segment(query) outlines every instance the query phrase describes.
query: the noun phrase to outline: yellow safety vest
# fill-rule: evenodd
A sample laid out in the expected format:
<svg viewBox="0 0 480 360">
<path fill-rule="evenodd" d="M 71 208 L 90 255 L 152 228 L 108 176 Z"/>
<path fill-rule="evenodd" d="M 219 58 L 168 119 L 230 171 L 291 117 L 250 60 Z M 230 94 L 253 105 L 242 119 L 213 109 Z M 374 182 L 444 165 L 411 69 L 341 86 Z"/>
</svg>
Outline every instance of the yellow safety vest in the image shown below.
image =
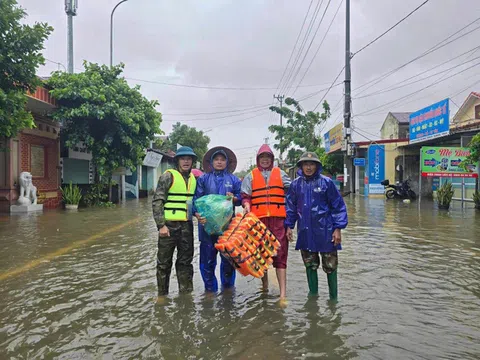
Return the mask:
<svg viewBox="0 0 480 360">
<path fill-rule="evenodd" d="M 173 181 L 168 193 L 167 200 L 164 206 L 165 218 L 168 221 L 187 221 L 189 217 L 187 200 L 192 200 L 196 187 L 196 177 L 191 172 L 187 185 L 183 176 L 178 170 L 170 169 L 166 171 L 171 173 L 173 177 Z"/>
</svg>

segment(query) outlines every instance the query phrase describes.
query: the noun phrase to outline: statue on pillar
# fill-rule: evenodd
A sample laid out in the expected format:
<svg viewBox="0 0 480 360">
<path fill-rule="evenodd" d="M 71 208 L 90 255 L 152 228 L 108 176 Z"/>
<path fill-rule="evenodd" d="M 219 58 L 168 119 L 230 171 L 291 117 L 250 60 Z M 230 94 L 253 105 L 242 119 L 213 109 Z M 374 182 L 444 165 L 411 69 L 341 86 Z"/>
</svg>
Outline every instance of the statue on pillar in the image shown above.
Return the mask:
<svg viewBox="0 0 480 360">
<path fill-rule="evenodd" d="M 22 172 L 19 177 L 20 191 L 19 197 L 17 200 L 17 205 L 37 205 L 37 188 L 33 185 L 32 181 L 32 177 L 31 173 L 27 172 Z"/>
</svg>

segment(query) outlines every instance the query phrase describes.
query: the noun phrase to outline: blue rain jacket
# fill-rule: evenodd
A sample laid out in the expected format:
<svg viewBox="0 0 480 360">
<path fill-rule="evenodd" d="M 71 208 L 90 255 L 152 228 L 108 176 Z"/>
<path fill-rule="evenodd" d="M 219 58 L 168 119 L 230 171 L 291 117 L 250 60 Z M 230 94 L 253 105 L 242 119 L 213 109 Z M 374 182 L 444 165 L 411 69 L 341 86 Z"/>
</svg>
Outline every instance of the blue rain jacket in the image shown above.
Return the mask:
<svg viewBox="0 0 480 360">
<path fill-rule="evenodd" d="M 232 206 L 237 206 L 241 205 L 240 193 L 241 185 L 241 181 L 234 175 L 228 172 L 228 163 L 227 164 L 227 169 L 220 171 L 207 172 L 198 178 L 196 190 L 193 200 L 195 205 L 197 199 L 205 195 L 217 194 L 218 195 L 226 195 L 227 192 L 231 192 L 237 199 Z M 205 232 L 203 225 L 199 224 L 198 226 L 200 245 L 200 270 L 206 291 L 211 291 L 216 292 L 218 289 L 218 283 L 215 274 L 215 270 L 217 262 L 217 256 L 218 252 L 213 245 L 218 241 L 218 236 L 210 235 Z M 220 269 L 222 286 L 226 288 L 234 286 L 236 275 L 235 269 L 226 259 L 222 257 Z M 213 159 L 217 152 L 211 156 L 210 163 L 213 163 Z M 219 151 L 226 157 L 228 162 L 228 157 L 223 151 Z M 193 213 L 198 212 L 194 206 Z"/>
<path fill-rule="evenodd" d="M 241 197 L 240 193 L 241 183 L 240 179 L 226 170 L 223 171 L 206 173 L 200 176 L 197 180 L 197 185 L 195 194 L 193 200 L 193 205 L 197 199 L 205 195 L 215 194 L 222 195 L 226 195 L 227 192 L 231 192 L 238 200 L 232 205 L 237 206 L 241 206 Z M 216 242 L 217 237 L 208 235 L 203 229 L 203 225 L 199 224 L 199 237 L 200 241 L 209 241 Z M 194 206 L 193 213 L 197 212 Z"/>
<path fill-rule="evenodd" d="M 321 175 L 321 166 L 314 175 L 308 178 L 303 173 L 301 169 L 297 172 L 299 177 L 292 182 L 286 197 L 286 205 L 287 217 L 284 225 L 293 229 L 298 221 L 297 228 L 298 235 L 296 246 L 296 250 L 305 250 L 313 252 L 331 252 L 337 250 L 341 250 L 341 245 L 335 246 L 332 241 L 333 231 L 336 229 L 345 229 L 348 223 L 347 209 L 344 200 L 333 182 L 330 178 Z"/>
</svg>

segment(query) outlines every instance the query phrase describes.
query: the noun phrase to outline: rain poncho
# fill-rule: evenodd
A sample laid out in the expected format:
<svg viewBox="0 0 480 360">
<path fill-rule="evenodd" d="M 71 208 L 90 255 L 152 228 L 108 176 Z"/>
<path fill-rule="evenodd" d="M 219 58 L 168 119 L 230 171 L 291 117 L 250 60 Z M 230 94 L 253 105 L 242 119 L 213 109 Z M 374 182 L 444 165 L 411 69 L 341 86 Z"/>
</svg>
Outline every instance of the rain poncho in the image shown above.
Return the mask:
<svg viewBox="0 0 480 360">
<path fill-rule="evenodd" d="M 319 167 L 314 175 L 308 178 L 303 174 L 302 170 L 298 170 L 298 178 L 293 181 L 287 194 L 287 217 L 284 225 L 294 229 L 296 221 L 298 234 L 296 246 L 296 250 L 305 250 L 313 252 L 330 252 L 341 249 L 341 245 L 335 246 L 332 241 L 332 237 L 334 229 L 344 229 L 348 223 L 348 219 L 346 206 L 342 197 L 332 180 L 320 174 L 321 172 L 321 167 Z"/>
<path fill-rule="evenodd" d="M 198 178 L 196 192 L 193 201 L 195 205 L 197 199 L 205 195 L 213 194 L 226 195 L 227 192 L 231 192 L 237 200 L 232 206 L 232 211 L 234 206 L 240 206 L 240 192 L 241 182 L 235 175 L 231 174 L 226 170 L 221 171 L 215 171 L 204 174 Z M 212 291 L 214 292 L 218 290 L 218 285 L 215 273 L 218 252 L 213 245 L 218 241 L 218 236 L 211 235 L 207 234 L 203 226 L 199 223 L 200 256 L 200 270 L 205 286 L 206 291 Z M 235 270 L 232 266 L 226 259 L 222 257 L 220 270 L 221 274 L 221 282 L 224 287 L 230 287 L 234 285 L 235 279 Z M 194 205 L 194 213 L 198 211 Z M 211 163 L 216 154 L 212 155 Z"/>
</svg>

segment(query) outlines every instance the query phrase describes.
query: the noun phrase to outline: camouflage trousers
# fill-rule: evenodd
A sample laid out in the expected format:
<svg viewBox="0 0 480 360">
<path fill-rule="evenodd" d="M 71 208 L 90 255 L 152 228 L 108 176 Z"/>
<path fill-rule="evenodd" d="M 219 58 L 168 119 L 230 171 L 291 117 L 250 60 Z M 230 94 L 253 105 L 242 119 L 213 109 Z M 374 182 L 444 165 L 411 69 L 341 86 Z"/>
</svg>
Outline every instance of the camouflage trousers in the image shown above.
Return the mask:
<svg viewBox="0 0 480 360">
<path fill-rule="evenodd" d="M 314 270 L 317 270 L 320 264 L 320 257 L 321 255 L 322 268 L 325 273 L 329 274 L 336 270 L 338 266 L 338 255 L 337 251 L 329 252 L 321 252 L 319 257 L 319 252 L 313 252 L 301 250 L 302 259 L 304 263 L 305 267 L 310 268 Z"/>
<path fill-rule="evenodd" d="M 177 253 L 175 265 L 179 288 L 179 292 L 184 293 L 193 291 L 193 265 L 192 265 L 194 250 L 193 225 L 192 221 L 183 222 L 179 221 L 171 222 L 167 221 L 166 225 L 170 233 L 170 237 L 159 237 L 158 242 L 157 265 L 156 270 L 158 289 L 158 295 L 167 295 L 169 291 L 170 276 L 173 263 L 173 255 L 176 247 Z"/>
</svg>

